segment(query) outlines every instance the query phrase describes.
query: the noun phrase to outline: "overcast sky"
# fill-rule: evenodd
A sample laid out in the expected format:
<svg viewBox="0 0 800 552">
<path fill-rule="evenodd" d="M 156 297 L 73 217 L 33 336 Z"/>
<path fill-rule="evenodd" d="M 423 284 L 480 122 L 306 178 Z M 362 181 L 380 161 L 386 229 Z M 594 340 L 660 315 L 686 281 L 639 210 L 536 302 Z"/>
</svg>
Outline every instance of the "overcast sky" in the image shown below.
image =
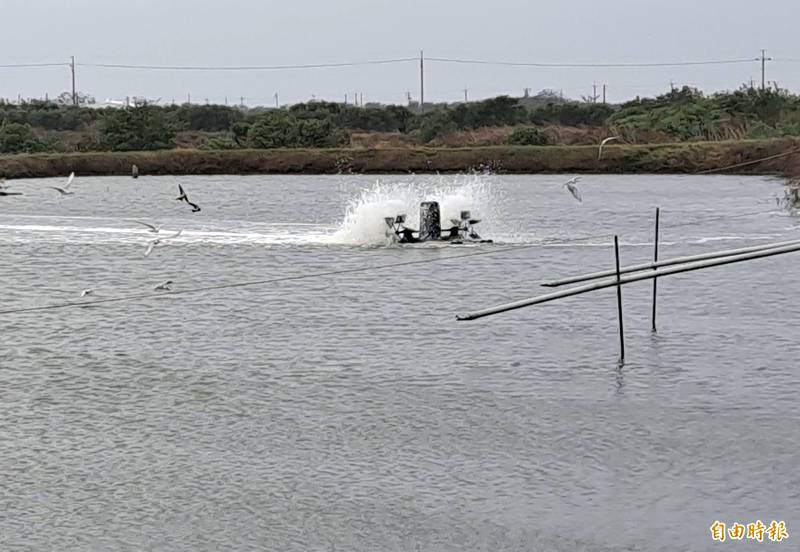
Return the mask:
<svg viewBox="0 0 800 552">
<path fill-rule="evenodd" d="M 596 62 L 600 63 L 661 62 L 756 58 L 764 47 L 776 60 L 768 64 L 767 79 L 800 92 L 800 45 L 797 28 L 800 17 L 799 0 L 484 0 L 336 0 L 226 0 L 218 2 L 199 0 L 0 0 L 0 64 L 66 62 L 74 54 L 77 62 L 150 65 L 275 65 L 328 63 L 416 57 L 422 48 L 429 57 L 556 63 Z M 404 103 L 407 91 L 419 98 L 419 62 L 364 67 L 248 72 L 189 72 L 129 70 L 77 67 L 78 89 L 101 99 L 140 96 L 182 102 L 191 94 L 192 102 L 238 102 L 242 95 L 248 105 L 273 103 L 276 91 L 282 103 L 319 99 L 343 100 L 345 93 L 363 92 L 365 101 Z M 521 95 L 524 88 L 561 90 L 570 98 L 590 94 L 592 83 L 607 84 L 609 102 L 665 92 L 670 82 L 691 84 L 706 90 L 733 89 L 752 78 L 760 82 L 760 64 L 635 69 L 583 68 L 562 69 L 449 64 L 431 61 L 426 64 L 426 100 L 449 101 L 463 100 L 465 87 L 471 100 L 502 94 Z M 68 67 L 0 69 L 0 97 L 42 97 L 70 89 Z"/>
</svg>

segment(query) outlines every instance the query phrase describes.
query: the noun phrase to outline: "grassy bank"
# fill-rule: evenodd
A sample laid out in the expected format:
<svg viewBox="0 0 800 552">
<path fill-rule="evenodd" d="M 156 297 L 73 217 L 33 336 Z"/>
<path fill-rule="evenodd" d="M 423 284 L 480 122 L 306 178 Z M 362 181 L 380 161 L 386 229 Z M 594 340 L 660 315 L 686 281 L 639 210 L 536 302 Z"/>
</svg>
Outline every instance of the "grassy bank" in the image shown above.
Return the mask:
<svg viewBox="0 0 800 552">
<path fill-rule="evenodd" d="M 74 171 L 80 175 L 129 175 L 133 164 L 138 166 L 142 175 L 245 174 L 332 174 L 351 171 L 356 173 L 463 172 L 488 164 L 501 172 L 512 173 L 570 172 L 587 173 L 696 173 L 748 162 L 800 148 L 800 139 L 767 140 L 641 145 L 610 145 L 605 148 L 602 161 L 597 159 L 598 151 L 596 146 L 510 146 L 459 148 L 313 149 L 205 151 L 195 150 L 173 150 L 153 152 L 110 153 L 27 154 L 0 156 L 0 177 L 13 178 L 56 177 Z M 786 174 L 795 156 L 790 156 L 729 170 L 728 174 Z"/>
</svg>

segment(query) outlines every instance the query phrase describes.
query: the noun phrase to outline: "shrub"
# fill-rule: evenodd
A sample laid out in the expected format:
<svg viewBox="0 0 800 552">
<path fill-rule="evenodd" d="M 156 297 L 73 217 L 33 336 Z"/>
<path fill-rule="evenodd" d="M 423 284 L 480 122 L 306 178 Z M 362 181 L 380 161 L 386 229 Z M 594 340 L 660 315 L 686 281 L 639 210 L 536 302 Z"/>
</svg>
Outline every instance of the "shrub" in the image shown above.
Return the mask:
<svg viewBox="0 0 800 552">
<path fill-rule="evenodd" d="M 548 145 L 550 142 L 547 136 L 537 127 L 523 127 L 515 129 L 505 142 L 509 145 L 514 145 L 533 146 Z"/>
<path fill-rule="evenodd" d="M 312 119 L 298 119 L 291 114 L 283 111 L 275 111 L 264 115 L 250 127 L 247 136 L 248 146 L 262 149 L 281 148 L 318 148 L 338 146 L 344 143 L 347 138 L 346 134 L 328 120 Z"/>
<path fill-rule="evenodd" d="M 34 153 L 47 151 L 48 145 L 40 139 L 29 125 L 17 123 L 7 123 L 0 126 L 0 153 Z"/>
<path fill-rule="evenodd" d="M 169 149 L 173 147 L 177 128 L 175 124 L 167 119 L 165 110 L 158 107 L 145 105 L 136 107 L 121 109 L 106 109 L 99 124 L 99 134 L 101 143 L 111 151 L 139 151 Z"/>
</svg>

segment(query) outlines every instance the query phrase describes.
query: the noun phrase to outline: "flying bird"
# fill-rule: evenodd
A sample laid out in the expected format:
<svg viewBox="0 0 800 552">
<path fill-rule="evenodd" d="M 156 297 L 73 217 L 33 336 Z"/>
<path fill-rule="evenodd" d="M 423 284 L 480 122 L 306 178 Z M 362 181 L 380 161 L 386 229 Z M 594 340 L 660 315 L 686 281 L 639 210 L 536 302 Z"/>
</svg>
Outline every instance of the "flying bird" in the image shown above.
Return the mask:
<svg viewBox="0 0 800 552">
<path fill-rule="evenodd" d="M 155 291 L 171 291 L 170 285 L 174 283 L 171 279 L 157 285 L 152 289 Z"/>
<path fill-rule="evenodd" d="M 94 290 L 92 289 L 84 289 L 81 293 L 81 297 L 85 297 L 92 294 Z"/>
<path fill-rule="evenodd" d="M 154 225 L 146 222 L 135 220 L 134 221 L 135 223 L 148 227 L 148 231 L 152 233 L 159 233 L 160 229 L 161 229 L 161 225 Z"/>
<path fill-rule="evenodd" d="M 179 230 L 176 234 L 164 237 L 160 237 L 150 241 L 146 250 L 144 256 L 147 257 L 151 254 L 156 245 L 160 245 L 164 240 L 171 239 L 175 238 L 181 235 L 182 231 L 183 230 Z"/>
<path fill-rule="evenodd" d="M 180 184 L 178 184 L 179 192 L 179 197 L 176 198 L 177 201 L 185 201 L 188 205 L 192 207 L 192 212 L 198 212 L 202 209 L 196 204 L 190 201 L 186 193 Z"/>
<path fill-rule="evenodd" d="M 563 184 L 577 201 L 582 202 L 582 196 L 579 189 L 574 185 L 581 180 L 581 177 L 577 176 L 579 177 L 574 177 L 565 183 Z"/>
<path fill-rule="evenodd" d="M 602 140 L 599 146 L 598 157 L 598 161 L 602 159 L 602 155 L 604 146 L 609 142 L 622 139 L 618 136 L 613 136 L 615 137 L 609 137 Z"/>
<path fill-rule="evenodd" d="M 69 189 L 75 177 L 75 173 L 71 172 L 66 183 L 63 188 L 59 187 L 50 187 L 59 192 L 63 196 L 74 195 L 74 192 L 70 191 Z"/>
</svg>

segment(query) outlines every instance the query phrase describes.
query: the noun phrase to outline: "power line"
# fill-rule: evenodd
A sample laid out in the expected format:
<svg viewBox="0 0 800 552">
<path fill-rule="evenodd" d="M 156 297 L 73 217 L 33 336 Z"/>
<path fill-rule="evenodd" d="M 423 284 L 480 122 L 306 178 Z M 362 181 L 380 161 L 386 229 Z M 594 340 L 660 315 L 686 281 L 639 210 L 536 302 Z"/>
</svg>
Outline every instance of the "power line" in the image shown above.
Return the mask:
<svg viewBox="0 0 800 552">
<path fill-rule="evenodd" d="M 68 62 L 61 62 L 57 63 L 36 63 L 14 64 L 6 64 L 0 65 L 0 68 L 27 68 L 50 67 L 61 67 L 68 66 L 71 64 Z"/>
<path fill-rule="evenodd" d="M 155 65 L 137 65 L 102 63 L 79 63 L 75 65 L 86 67 L 118 69 L 145 70 L 197 71 L 251 71 L 274 70 L 287 70 L 346 67 L 393 64 L 417 61 L 419 58 L 399 58 L 395 59 L 388 59 L 333 63 L 257 66 L 177 66 Z"/>
<path fill-rule="evenodd" d="M 435 62 L 446 63 L 509 66 L 538 67 L 561 68 L 635 68 L 658 67 L 696 66 L 715 65 L 724 65 L 750 63 L 761 60 L 761 58 L 689 61 L 669 62 L 623 63 L 558 63 L 536 62 L 522 62 L 445 58 L 428 57 L 426 60 Z"/>
</svg>

